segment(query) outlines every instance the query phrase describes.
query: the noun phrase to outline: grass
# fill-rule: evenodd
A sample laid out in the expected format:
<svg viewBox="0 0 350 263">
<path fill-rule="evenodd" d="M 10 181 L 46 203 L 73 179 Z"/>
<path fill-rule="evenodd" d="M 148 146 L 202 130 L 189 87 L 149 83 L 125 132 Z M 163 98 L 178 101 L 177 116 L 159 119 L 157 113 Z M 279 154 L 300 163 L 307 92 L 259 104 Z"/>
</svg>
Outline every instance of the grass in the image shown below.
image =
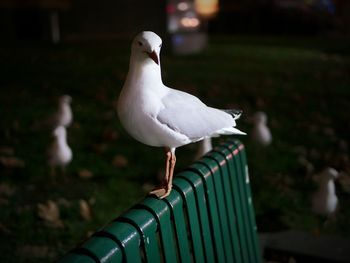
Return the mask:
<svg viewBox="0 0 350 263">
<path fill-rule="evenodd" d="M 117 118 L 114 106 L 127 72 L 129 55 L 129 41 L 111 42 L 63 44 L 55 46 L 33 43 L 0 46 L 1 93 L 0 98 L 0 156 L 13 156 L 25 161 L 25 167 L 0 167 L 0 184 L 11 188 L 10 193 L 0 192 L 0 249 L 4 262 L 48 262 L 53 261 L 146 195 L 145 184 L 155 184 L 163 162 L 163 151 L 137 143 L 124 132 Z M 309 198 L 316 186 L 297 161 L 296 147 L 303 150 L 317 172 L 325 166 L 332 166 L 340 170 L 349 170 L 348 151 L 339 147 L 340 141 L 349 142 L 350 76 L 349 39 L 294 38 L 218 36 L 211 38 L 209 47 L 199 55 L 177 57 L 166 53 L 162 54 L 162 69 L 164 83 L 201 97 L 207 104 L 221 108 L 240 107 L 246 112 L 237 126 L 248 133 L 252 128 L 247 118 L 258 109 L 267 112 L 274 140 L 269 148 L 261 148 L 251 143 L 249 136 L 240 138 L 247 146 L 254 200 L 259 229 L 264 232 L 289 228 L 348 236 L 350 232 L 348 223 L 350 198 L 346 193 L 339 190 L 340 207 L 336 221 L 324 227 L 321 219 L 311 213 Z M 55 110 L 55 99 L 62 94 L 70 94 L 73 98 L 74 124 L 68 129 L 69 143 L 73 150 L 74 158 L 67 170 L 67 182 L 60 177 L 55 184 L 51 181 L 45 157 L 46 148 L 50 141 L 50 130 L 32 128 L 35 122 L 46 117 Z M 58 204 L 64 228 L 51 227 L 38 217 L 37 204 L 53 200 Z M 196 149 L 194 144 L 178 149 L 177 171 L 191 163 Z M 81 199 L 89 201 L 92 212 L 92 220 L 83 220 L 79 212 L 79 203 Z M 113 160 L 118 154 L 129 160 L 126 167 L 113 165 Z M 83 179 L 77 175 L 84 169 L 93 173 L 93 178 Z M 10 152 L 5 152 L 4 147 L 10 148 Z"/>
</svg>

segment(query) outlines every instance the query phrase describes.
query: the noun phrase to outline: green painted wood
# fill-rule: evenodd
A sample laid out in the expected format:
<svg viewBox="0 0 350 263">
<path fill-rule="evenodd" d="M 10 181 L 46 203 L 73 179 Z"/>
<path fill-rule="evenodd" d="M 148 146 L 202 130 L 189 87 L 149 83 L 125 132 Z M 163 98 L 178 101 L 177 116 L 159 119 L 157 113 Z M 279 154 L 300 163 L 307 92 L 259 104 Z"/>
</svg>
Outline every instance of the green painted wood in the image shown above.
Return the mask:
<svg viewBox="0 0 350 263">
<path fill-rule="evenodd" d="M 106 262 L 106 263 L 122 261 L 121 260 L 122 257 L 121 250 L 116 243 L 112 240 L 106 237 L 93 236 L 87 240 L 81 247 L 86 249 L 88 250 L 97 257 L 100 262 Z"/>
<path fill-rule="evenodd" d="M 246 191 L 246 179 L 244 171 L 240 166 L 241 165 L 240 158 L 240 154 L 241 154 L 239 149 L 236 145 L 231 143 L 230 146 L 231 149 L 233 154 L 233 160 L 237 174 L 237 180 L 239 187 L 241 199 L 242 215 L 244 218 L 245 226 L 244 230 L 247 238 L 249 255 L 251 263 L 252 262 L 256 262 L 255 256 L 254 253 L 254 242 L 252 238 L 252 234 L 251 230 L 250 219 L 248 204 L 248 199 L 249 201 Z"/>
<path fill-rule="evenodd" d="M 235 197 L 239 197 L 238 193 L 233 194 L 233 190 L 238 190 L 233 188 L 232 184 L 231 179 L 232 174 L 229 168 L 230 163 L 222 153 L 220 147 L 213 150 L 210 156 L 215 159 L 220 169 L 219 169 L 223 187 L 224 187 L 223 191 L 226 202 L 226 209 L 228 217 L 230 236 L 232 244 L 233 254 L 235 262 L 241 262 L 248 259 L 246 252 L 246 246 L 244 236 L 238 234 L 241 232 L 238 230 L 242 227 L 241 213 L 241 209 L 236 209 Z"/>
<path fill-rule="evenodd" d="M 202 241 L 201 234 L 201 230 L 199 224 L 199 217 L 198 213 L 194 194 L 194 190 L 189 182 L 184 179 L 180 177 L 176 177 L 174 181 L 174 190 L 179 192 L 183 197 L 185 205 L 185 212 L 188 218 L 186 223 L 188 227 L 190 234 L 190 241 L 192 244 L 193 253 L 194 257 L 194 262 L 204 262 L 204 247 Z"/>
<path fill-rule="evenodd" d="M 119 247 L 121 248 L 122 260 L 118 262 L 125 262 L 140 263 L 142 260 L 142 255 L 140 250 L 141 238 L 137 230 L 131 225 L 127 223 L 115 221 L 116 222 L 112 222 L 103 229 L 103 231 L 113 236 L 115 240 L 119 243 Z"/>
<path fill-rule="evenodd" d="M 231 196 L 233 203 L 235 213 L 236 217 L 236 222 L 235 224 L 239 238 L 239 245 L 243 262 L 248 262 L 250 259 L 249 255 L 248 242 L 245 229 L 248 223 L 244 218 L 241 203 L 242 195 L 241 197 L 243 191 L 239 188 L 238 179 L 238 174 L 236 170 L 234 161 L 233 160 L 233 153 L 224 145 L 222 145 L 214 149 L 226 159 L 227 163 L 226 168 L 229 175 L 228 177 L 231 190 Z"/>
<path fill-rule="evenodd" d="M 189 241 L 189 237 L 187 232 L 186 223 L 183 211 L 184 203 L 182 197 L 178 191 L 172 191 L 170 195 L 164 200 L 168 205 L 170 207 L 171 215 L 174 225 L 174 232 L 177 249 L 178 259 L 179 262 L 192 262 L 191 249 Z"/>
<path fill-rule="evenodd" d="M 148 197 L 102 229 L 96 233 L 81 246 L 69 253 L 59 261 L 63 263 L 80 262 L 92 263 L 127 262 L 159 262 L 262 262 L 259 246 L 256 225 L 245 152 L 243 145 L 239 141 L 235 140 L 220 146 L 174 178 L 174 189 L 168 197 L 162 200 L 152 197 Z"/>
<path fill-rule="evenodd" d="M 213 239 L 214 255 L 216 259 L 215 262 L 226 262 L 226 253 L 224 247 L 223 228 L 222 230 L 220 219 L 218 207 L 218 201 L 216 197 L 216 190 L 214 184 L 213 175 L 211 171 L 209 166 L 202 160 L 200 160 L 189 167 L 195 172 L 203 179 L 205 191 L 206 196 L 209 219 L 210 229 Z"/>
<path fill-rule="evenodd" d="M 204 156 L 205 163 L 209 166 L 211 171 L 213 174 L 213 178 L 216 195 L 217 202 L 220 221 L 223 237 L 223 243 L 225 249 L 226 261 L 234 262 L 235 259 L 233 255 L 234 252 L 232 248 L 233 246 L 231 239 L 231 234 L 230 227 L 229 223 L 231 219 L 229 217 L 227 209 L 227 203 L 225 197 L 225 190 L 222 180 L 221 172 L 220 168 L 214 159 L 208 156 Z"/>
<path fill-rule="evenodd" d="M 208 205 L 207 195 L 205 194 L 205 190 L 203 181 L 202 177 L 198 175 L 198 173 L 189 170 L 184 172 L 177 175 L 177 177 L 183 178 L 189 182 L 194 190 L 198 210 L 199 214 L 199 220 L 201 231 L 200 231 L 203 245 L 204 243 L 204 253 L 206 262 L 214 262 L 215 258 L 213 244 L 213 239 L 210 228 L 208 210 L 207 203 Z"/>
<path fill-rule="evenodd" d="M 135 208 L 128 211 L 117 219 L 118 222 L 123 222 L 131 224 L 136 229 L 137 229 L 141 237 L 141 245 L 140 249 L 144 251 L 147 262 L 152 262 L 156 263 L 161 262 L 161 256 L 160 249 L 158 246 L 157 235 L 158 227 L 157 222 L 155 218 L 149 211 L 142 209 L 135 209 Z"/>
<path fill-rule="evenodd" d="M 177 260 L 176 246 L 174 241 L 175 237 L 173 231 L 171 223 L 171 215 L 170 210 L 167 204 L 162 200 L 156 199 L 158 198 L 148 197 L 141 202 L 139 206 L 141 208 L 143 208 L 151 212 L 156 219 L 157 220 L 160 237 L 160 241 L 165 262 L 176 262 Z"/>
<path fill-rule="evenodd" d="M 260 253 L 260 246 L 258 238 L 257 227 L 255 217 L 255 215 L 251 190 L 250 183 L 248 167 L 245 149 L 244 145 L 238 140 L 233 140 L 233 144 L 238 148 L 240 152 L 239 156 L 240 164 L 238 164 L 239 167 L 244 175 L 245 181 L 245 189 L 247 197 L 247 204 L 249 217 L 250 227 L 249 227 L 253 244 L 254 250 L 254 255 L 257 263 L 258 262 L 262 262 L 262 257 Z"/>
<path fill-rule="evenodd" d="M 67 254 L 57 262 L 60 263 L 95 263 L 97 262 L 90 257 L 85 255 L 84 255 L 72 253 L 71 252 Z"/>
</svg>

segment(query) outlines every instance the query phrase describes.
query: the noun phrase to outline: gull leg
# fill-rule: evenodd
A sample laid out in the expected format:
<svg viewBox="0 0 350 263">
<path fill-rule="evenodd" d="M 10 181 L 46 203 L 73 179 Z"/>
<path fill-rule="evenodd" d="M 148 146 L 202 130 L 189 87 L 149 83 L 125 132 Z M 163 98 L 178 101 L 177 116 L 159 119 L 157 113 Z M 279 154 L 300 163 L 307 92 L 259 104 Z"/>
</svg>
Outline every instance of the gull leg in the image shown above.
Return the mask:
<svg viewBox="0 0 350 263">
<path fill-rule="evenodd" d="M 156 188 L 149 193 L 152 195 L 156 195 L 157 197 L 162 199 L 163 198 L 170 194 L 171 188 L 169 192 L 168 188 L 170 179 L 170 177 L 172 181 L 172 174 L 170 173 L 171 171 L 172 155 L 173 155 L 170 149 L 166 148 L 166 156 L 167 156 L 166 160 L 166 164 L 165 175 L 163 180 L 160 186 Z"/>
</svg>

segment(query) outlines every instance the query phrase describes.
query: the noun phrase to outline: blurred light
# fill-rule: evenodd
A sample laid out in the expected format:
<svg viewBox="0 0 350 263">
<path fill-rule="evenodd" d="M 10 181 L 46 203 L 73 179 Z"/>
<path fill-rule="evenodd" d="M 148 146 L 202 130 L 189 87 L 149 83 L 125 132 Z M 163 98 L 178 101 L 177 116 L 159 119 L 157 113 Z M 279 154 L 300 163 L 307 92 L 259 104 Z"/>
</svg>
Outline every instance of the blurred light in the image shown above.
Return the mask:
<svg viewBox="0 0 350 263">
<path fill-rule="evenodd" d="M 185 17 L 181 19 L 181 25 L 185 27 L 189 27 L 191 28 L 198 27 L 200 23 L 199 19 L 197 18 L 193 18 Z"/>
<path fill-rule="evenodd" d="M 198 14 L 204 17 L 208 18 L 212 17 L 218 12 L 219 8 L 218 4 L 218 0 L 195 0 L 195 8 Z"/>
<path fill-rule="evenodd" d="M 185 11 L 189 9 L 189 4 L 186 2 L 179 2 L 177 6 L 178 10 L 183 11 Z"/>
</svg>

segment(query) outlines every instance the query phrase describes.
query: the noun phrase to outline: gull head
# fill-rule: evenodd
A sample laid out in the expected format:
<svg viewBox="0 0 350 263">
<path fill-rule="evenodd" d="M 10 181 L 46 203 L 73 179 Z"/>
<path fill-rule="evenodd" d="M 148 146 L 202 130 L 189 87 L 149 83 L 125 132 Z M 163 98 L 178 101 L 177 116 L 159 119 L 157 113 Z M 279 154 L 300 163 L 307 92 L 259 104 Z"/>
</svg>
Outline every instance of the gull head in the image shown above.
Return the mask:
<svg viewBox="0 0 350 263">
<path fill-rule="evenodd" d="M 266 124 L 267 122 L 267 117 L 266 113 L 262 112 L 263 111 L 259 111 L 255 113 L 253 119 L 255 124 Z"/>
<path fill-rule="evenodd" d="M 59 99 L 59 103 L 62 104 L 70 104 L 72 100 L 71 96 L 67 95 L 62 95 Z"/>
<path fill-rule="evenodd" d="M 162 44 L 162 40 L 158 35 L 153 32 L 149 31 L 144 31 L 140 33 L 134 38 L 134 39 L 132 43 L 132 54 L 140 61 L 149 61 L 158 65 L 159 65 L 159 57 Z"/>
<path fill-rule="evenodd" d="M 62 138 L 66 137 L 66 131 L 65 127 L 61 126 L 58 126 L 53 132 L 53 136 L 56 138 Z"/>
</svg>

